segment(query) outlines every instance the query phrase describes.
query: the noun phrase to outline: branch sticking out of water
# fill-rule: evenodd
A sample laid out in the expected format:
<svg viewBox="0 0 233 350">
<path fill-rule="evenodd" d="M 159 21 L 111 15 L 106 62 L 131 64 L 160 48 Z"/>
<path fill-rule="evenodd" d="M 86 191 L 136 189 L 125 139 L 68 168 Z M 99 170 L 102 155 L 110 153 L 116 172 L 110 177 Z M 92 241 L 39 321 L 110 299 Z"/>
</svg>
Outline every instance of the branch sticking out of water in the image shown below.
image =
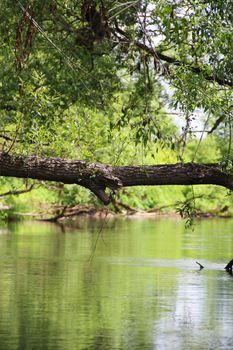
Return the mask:
<svg viewBox="0 0 233 350">
<path fill-rule="evenodd" d="M 197 261 L 196 262 L 199 266 L 201 271 L 204 267 L 204 266 L 198 262 Z"/>
<path fill-rule="evenodd" d="M 233 258 L 225 267 L 226 271 L 231 272 L 232 272 L 233 264 Z"/>
</svg>

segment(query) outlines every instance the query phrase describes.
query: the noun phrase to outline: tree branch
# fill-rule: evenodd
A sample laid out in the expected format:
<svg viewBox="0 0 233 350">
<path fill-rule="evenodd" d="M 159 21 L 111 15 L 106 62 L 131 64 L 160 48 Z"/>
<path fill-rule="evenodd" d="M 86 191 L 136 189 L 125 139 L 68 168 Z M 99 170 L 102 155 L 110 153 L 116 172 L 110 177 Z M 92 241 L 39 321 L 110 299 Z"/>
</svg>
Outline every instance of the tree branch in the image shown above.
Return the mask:
<svg viewBox="0 0 233 350">
<path fill-rule="evenodd" d="M 28 157 L 16 156 L 5 153 L 0 153 L 0 176 L 24 178 L 61 182 L 68 184 L 78 184 L 90 190 L 105 204 L 109 204 L 111 199 L 106 192 L 106 187 L 113 191 L 123 187 L 149 185 L 200 185 L 209 184 L 218 185 L 233 190 L 233 175 L 222 171 L 218 164 L 204 164 L 190 163 L 182 164 L 182 163 L 163 165 L 139 166 L 114 166 L 98 163 L 90 163 L 79 160 L 71 160 L 59 158 L 41 158 L 33 156 Z"/>
<path fill-rule="evenodd" d="M 14 190 L 10 191 L 0 194 L 0 197 L 3 197 L 9 195 L 18 195 L 29 192 L 33 189 L 34 185 L 33 183 L 30 187 L 26 187 L 25 189 L 21 190 Z"/>
<path fill-rule="evenodd" d="M 233 263 L 233 259 L 230 261 L 229 262 L 225 267 L 225 268 L 228 272 L 232 272 Z"/>
<path fill-rule="evenodd" d="M 213 126 L 208 132 L 208 134 L 209 134 L 213 133 L 224 120 L 226 118 L 226 114 L 224 114 L 218 118 L 215 122 Z"/>
<path fill-rule="evenodd" d="M 206 80 L 218 83 L 220 85 L 233 87 L 233 83 L 232 81 L 225 78 L 220 78 L 219 76 L 215 75 L 210 75 L 205 72 L 201 67 L 194 66 L 193 67 L 191 62 L 180 61 L 180 60 L 170 56 L 164 54 L 156 50 L 155 48 L 147 46 L 147 45 L 137 40 L 132 39 L 120 28 L 116 25 L 115 31 L 121 35 L 122 37 L 117 36 L 118 40 L 123 42 L 125 43 L 132 44 L 132 43 L 140 49 L 146 52 L 150 55 L 154 57 L 155 59 L 159 59 L 169 64 L 172 64 L 176 66 L 185 66 L 191 71 L 196 74 L 203 74 L 203 75 Z M 112 30 L 112 34 L 115 34 L 114 30 Z"/>
</svg>

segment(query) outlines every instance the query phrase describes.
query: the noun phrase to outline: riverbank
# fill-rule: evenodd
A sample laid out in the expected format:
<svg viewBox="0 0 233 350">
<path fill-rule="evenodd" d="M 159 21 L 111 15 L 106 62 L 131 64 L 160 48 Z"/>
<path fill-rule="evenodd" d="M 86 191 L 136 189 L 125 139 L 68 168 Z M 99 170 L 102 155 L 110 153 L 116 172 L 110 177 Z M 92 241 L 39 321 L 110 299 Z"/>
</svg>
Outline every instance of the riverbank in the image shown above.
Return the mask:
<svg viewBox="0 0 233 350">
<path fill-rule="evenodd" d="M 156 208 L 148 210 L 142 210 L 128 207 L 117 211 L 113 208 L 103 207 L 98 207 L 87 205 L 66 206 L 58 205 L 48 205 L 40 208 L 39 212 L 12 212 L 8 217 L 8 221 L 26 220 L 30 220 L 59 223 L 60 222 L 75 221 L 79 217 L 88 217 L 98 219 L 117 217 L 125 217 L 134 219 L 141 218 L 148 218 L 167 217 L 182 218 L 182 215 L 178 211 L 174 210 L 165 211 L 167 210 L 160 210 Z M 214 210 L 210 212 L 205 212 L 197 211 L 191 215 L 195 218 L 221 218 L 225 219 L 233 217 L 232 215 L 223 211 L 218 211 Z M 184 220 L 188 218 L 188 216 L 183 216 Z"/>
<path fill-rule="evenodd" d="M 196 186 L 193 190 L 189 187 L 167 186 L 157 186 L 139 187 L 136 189 L 129 189 L 121 191 L 118 195 L 113 198 L 111 204 L 107 206 L 103 206 L 91 192 L 74 185 L 66 186 L 62 185 L 56 186 L 38 183 L 23 185 L 21 180 L 13 179 L 1 187 L 0 214 L 0 220 L 5 221 L 13 221 L 30 219 L 43 221 L 59 222 L 70 219 L 74 220 L 78 217 L 83 216 L 100 217 L 109 216 L 146 217 L 169 216 L 180 216 L 186 219 L 197 217 L 221 217 L 226 218 L 233 217 L 232 195 L 228 195 L 224 189 L 214 186 Z"/>
</svg>

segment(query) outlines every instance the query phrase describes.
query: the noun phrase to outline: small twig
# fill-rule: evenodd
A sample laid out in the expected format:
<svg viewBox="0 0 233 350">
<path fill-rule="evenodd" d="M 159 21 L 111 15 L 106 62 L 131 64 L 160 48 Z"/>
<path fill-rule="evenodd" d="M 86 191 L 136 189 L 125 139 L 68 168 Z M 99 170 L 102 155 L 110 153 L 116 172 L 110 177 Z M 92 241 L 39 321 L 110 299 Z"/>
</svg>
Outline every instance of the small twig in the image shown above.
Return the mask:
<svg viewBox="0 0 233 350">
<path fill-rule="evenodd" d="M 24 193 L 30 192 L 33 189 L 34 185 L 33 183 L 29 188 L 26 188 L 22 190 L 16 190 L 10 191 L 0 194 L 0 197 L 3 197 L 9 195 L 18 195 Z"/>
<path fill-rule="evenodd" d="M 107 223 L 107 218 L 108 212 L 106 209 L 105 214 L 105 216 L 101 226 L 98 232 L 97 237 L 95 241 L 93 249 L 89 258 L 89 263 L 93 260 L 97 246 L 99 239 L 101 236 L 103 230 Z M 104 240 L 102 236 L 102 240 L 106 246 L 106 244 Z"/>
<path fill-rule="evenodd" d="M 7 141 L 12 141 L 12 137 L 11 139 L 10 137 L 3 134 L 0 134 L 0 137 Z"/>
</svg>

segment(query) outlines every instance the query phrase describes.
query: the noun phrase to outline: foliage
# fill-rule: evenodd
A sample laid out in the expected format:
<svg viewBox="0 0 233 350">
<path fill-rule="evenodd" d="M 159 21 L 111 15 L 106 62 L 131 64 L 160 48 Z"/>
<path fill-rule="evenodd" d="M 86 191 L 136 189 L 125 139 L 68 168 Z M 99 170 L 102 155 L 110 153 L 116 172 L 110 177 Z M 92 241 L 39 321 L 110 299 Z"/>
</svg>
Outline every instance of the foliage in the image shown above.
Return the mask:
<svg viewBox="0 0 233 350">
<path fill-rule="evenodd" d="M 232 101 L 233 79 L 232 57 L 233 53 L 233 6 L 231 1 L 204 1 L 197 0 L 165 1 L 149 0 L 141 1 L 101 0 L 65 1 L 55 0 L 43 1 L 23 0 L 14 2 L 3 0 L 0 27 L 0 84 L 1 88 L 0 105 L 0 141 L 1 151 L 29 155 L 68 157 L 114 164 L 137 164 L 184 161 L 209 162 L 219 162 L 223 168 L 232 171 L 233 152 L 232 145 L 232 129 L 233 107 Z M 189 200 L 185 194 L 175 188 L 167 190 L 158 188 L 137 190 L 128 190 L 119 195 L 132 205 L 143 208 L 151 208 L 155 206 L 168 205 L 166 191 L 178 200 Z M 62 202 L 71 204 L 77 201 L 93 202 L 93 197 L 80 188 L 65 187 Z M 177 113 L 182 120 L 179 124 L 172 113 Z M 14 180 L 9 183 L 13 187 Z M 194 129 L 194 123 L 199 130 Z"/>
</svg>

